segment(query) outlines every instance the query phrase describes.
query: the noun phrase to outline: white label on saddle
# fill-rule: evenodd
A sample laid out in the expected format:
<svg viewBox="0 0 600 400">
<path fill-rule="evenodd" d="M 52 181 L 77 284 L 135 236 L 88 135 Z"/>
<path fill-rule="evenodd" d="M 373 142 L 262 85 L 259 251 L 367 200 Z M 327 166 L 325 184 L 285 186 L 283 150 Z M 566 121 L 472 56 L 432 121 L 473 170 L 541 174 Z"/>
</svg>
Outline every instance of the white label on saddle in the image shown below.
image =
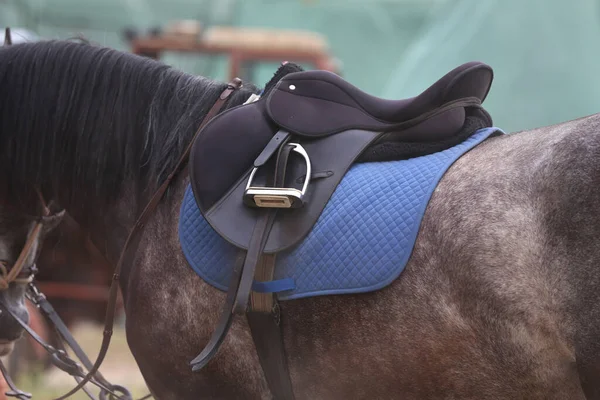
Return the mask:
<svg viewBox="0 0 600 400">
<path fill-rule="evenodd" d="M 244 105 L 247 104 L 252 103 L 260 99 L 261 97 L 262 96 L 253 93 L 244 103 Z"/>
</svg>

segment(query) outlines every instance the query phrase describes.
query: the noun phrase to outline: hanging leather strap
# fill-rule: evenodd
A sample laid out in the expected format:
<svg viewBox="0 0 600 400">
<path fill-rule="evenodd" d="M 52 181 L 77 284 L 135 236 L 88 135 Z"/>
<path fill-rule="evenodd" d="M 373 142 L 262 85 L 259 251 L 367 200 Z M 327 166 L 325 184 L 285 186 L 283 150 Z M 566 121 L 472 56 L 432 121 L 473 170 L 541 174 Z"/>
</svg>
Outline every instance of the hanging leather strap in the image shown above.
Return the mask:
<svg viewBox="0 0 600 400">
<path fill-rule="evenodd" d="M 201 369 L 216 355 L 228 332 L 235 314 L 237 302 L 235 297 L 242 296 L 249 296 L 254 274 L 255 267 L 258 262 L 265 245 L 268 234 L 275 220 L 276 211 L 272 209 L 264 209 L 256 222 L 251 240 L 249 246 L 248 253 L 244 256 L 241 252 L 238 261 L 235 266 L 225 302 L 217 325 L 209 341 L 200 354 L 191 361 L 192 371 L 197 371 Z"/>
<path fill-rule="evenodd" d="M 274 400 L 293 400 L 294 396 L 283 339 L 283 333 L 281 323 L 281 314 L 279 304 L 272 293 L 256 293 L 252 292 L 251 310 L 247 313 L 247 318 L 264 375 Z M 264 255 L 258 268 L 256 276 L 257 281 L 263 277 L 271 276 L 268 280 L 272 280 L 275 264 L 276 255 Z M 267 308 L 270 303 L 271 307 Z"/>
</svg>

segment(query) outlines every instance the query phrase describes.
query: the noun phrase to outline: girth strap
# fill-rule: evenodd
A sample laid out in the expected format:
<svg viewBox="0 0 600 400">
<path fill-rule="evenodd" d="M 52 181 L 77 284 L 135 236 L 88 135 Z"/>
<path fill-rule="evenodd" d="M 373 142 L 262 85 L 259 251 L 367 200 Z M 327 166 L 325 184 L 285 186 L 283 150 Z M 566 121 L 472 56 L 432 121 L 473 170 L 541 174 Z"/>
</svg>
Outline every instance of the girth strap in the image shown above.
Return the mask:
<svg viewBox="0 0 600 400">
<path fill-rule="evenodd" d="M 289 372 L 283 338 L 280 307 L 272 293 L 259 293 L 253 292 L 251 296 L 251 308 L 247 315 L 247 318 L 264 375 L 274 399 L 279 400 L 294 400 L 291 378 Z M 262 281 L 272 280 L 274 272 L 276 255 L 263 255 L 256 272 L 256 279 Z"/>
</svg>

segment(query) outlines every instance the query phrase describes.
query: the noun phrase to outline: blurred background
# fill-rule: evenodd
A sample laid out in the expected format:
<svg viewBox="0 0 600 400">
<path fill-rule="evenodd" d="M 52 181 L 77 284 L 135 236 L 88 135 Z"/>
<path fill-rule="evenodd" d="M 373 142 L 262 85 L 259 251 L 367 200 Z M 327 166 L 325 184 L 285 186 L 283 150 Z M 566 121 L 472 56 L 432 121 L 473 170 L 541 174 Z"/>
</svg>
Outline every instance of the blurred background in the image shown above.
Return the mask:
<svg viewBox="0 0 600 400">
<path fill-rule="evenodd" d="M 600 68 L 600 0 L 194 0 L 0 0 L 0 27 L 12 26 L 14 42 L 81 37 L 96 43 L 158 59 L 188 72 L 222 80 L 238 76 L 262 86 L 269 80 L 280 62 L 287 60 L 296 62 L 308 69 L 317 68 L 334 71 L 363 90 L 384 98 L 413 97 L 460 63 L 476 60 L 488 63 L 495 70 L 495 80 L 484 106 L 491 113 L 496 126 L 510 132 L 552 124 L 600 112 L 600 80 L 596 77 Z M 48 241 L 40 261 L 40 286 L 76 333 L 94 358 L 100 341 L 100 328 L 111 271 L 103 259 L 91 251 L 73 224 L 64 224 L 53 240 Z M 21 346 L 10 361 L 25 389 L 33 390 L 38 399 L 52 398 L 49 392 L 68 383 L 65 377 L 46 367 L 43 354 L 24 339 Z M 129 353 L 121 329 L 102 370 L 106 377 L 144 392 L 143 382 Z M 46 329 L 42 319 L 34 320 L 40 330 Z"/>
</svg>

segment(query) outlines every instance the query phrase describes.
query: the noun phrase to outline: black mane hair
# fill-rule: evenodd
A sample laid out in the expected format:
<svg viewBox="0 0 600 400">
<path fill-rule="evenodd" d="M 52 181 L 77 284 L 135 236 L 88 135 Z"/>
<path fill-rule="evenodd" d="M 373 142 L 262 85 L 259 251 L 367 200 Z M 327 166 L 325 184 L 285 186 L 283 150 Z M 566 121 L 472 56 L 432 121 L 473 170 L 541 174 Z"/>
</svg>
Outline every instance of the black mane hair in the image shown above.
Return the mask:
<svg viewBox="0 0 600 400">
<path fill-rule="evenodd" d="M 156 61 L 108 48 L 70 41 L 46 41 L 0 47 L 0 189 L 10 196 L 18 197 L 38 186 L 51 196 L 58 196 L 80 204 L 87 202 L 101 207 L 114 200 L 125 187 L 138 191 L 151 190 L 164 180 L 188 144 L 204 116 L 227 84 L 187 74 Z M 243 103 L 258 88 L 245 84 L 229 101 L 228 108 Z M 58 177 L 62 180 L 59 188 Z"/>
</svg>

